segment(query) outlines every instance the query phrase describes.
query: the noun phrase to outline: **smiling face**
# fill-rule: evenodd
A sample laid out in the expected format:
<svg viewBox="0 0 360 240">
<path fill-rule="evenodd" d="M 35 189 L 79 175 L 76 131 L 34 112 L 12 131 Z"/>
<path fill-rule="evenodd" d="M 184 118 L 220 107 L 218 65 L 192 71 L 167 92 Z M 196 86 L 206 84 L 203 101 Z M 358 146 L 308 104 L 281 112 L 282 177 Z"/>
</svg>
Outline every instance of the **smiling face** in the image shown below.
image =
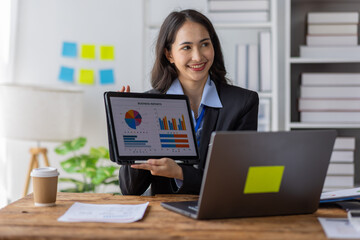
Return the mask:
<svg viewBox="0 0 360 240">
<path fill-rule="evenodd" d="M 178 31 L 174 42 L 171 46 L 171 50 L 169 51 L 165 50 L 167 59 L 176 66 L 179 80 L 184 84 L 192 82 L 198 84 L 204 84 L 206 81 L 214 59 L 214 49 L 208 32 L 206 28 L 197 22 L 186 21 Z"/>
</svg>

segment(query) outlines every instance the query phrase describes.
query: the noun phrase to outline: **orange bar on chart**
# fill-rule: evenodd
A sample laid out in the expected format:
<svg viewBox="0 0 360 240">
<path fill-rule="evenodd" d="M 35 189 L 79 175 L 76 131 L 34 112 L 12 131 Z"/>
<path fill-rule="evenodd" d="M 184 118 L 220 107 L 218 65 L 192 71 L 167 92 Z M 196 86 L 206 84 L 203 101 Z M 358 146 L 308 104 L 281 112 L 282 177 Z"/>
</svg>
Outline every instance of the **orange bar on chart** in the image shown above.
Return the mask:
<svg viewBox="0 0 360 240">
<path fill-rule="evenodd" d="M 163 120 L 164 120 L 164 124 L 165 130 L 169 130 L 169 128 L 166 116 L 165 116 Z"/>
<path fill-rule="evenodd" d="M 174 138 L 187 138 L 187 134 L 174 134 L 174 136 L 173 134 Z"/>
<path fill-rule="evenodd" d="M 175 130 L 179 130 L 177 128 L 176 121 L 173 117 L 172 119 L 173 129 Z"/>
<path fill-rule="evenodd" d="M 184 117 L 184 115 L 182 115 L 182 120 L 181 125 L 184 131 L 185 130 L 186 130 L 185 122 Z"/>
<path fill-rule="evenodd" d="M 187 144 L 176 144 L 176 148 L 189 148 L 189 145 Z"/>
</svg>

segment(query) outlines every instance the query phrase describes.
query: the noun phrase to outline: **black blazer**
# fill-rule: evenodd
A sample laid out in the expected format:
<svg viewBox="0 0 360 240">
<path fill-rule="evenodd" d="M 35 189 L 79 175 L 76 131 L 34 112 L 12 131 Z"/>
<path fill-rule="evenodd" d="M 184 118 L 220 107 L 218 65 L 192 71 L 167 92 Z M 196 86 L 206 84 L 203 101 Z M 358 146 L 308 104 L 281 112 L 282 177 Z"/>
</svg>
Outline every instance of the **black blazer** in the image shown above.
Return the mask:
<svg viewBox="0 0 360 240">
<path fill-rule="evenodd" d="M 125 195 L 140 195 L 144 193 L 151 184 L 151 194 L 171 194 L 175 193 L 188 194 L 199 194 L 203 175 L 210 137 L 213 131 L 224 131 L 257 130 L 258 109 L 259 99 L 257 93 L 246 89 L 229 85 L 222 84 L 216 86 L 219 97 L 224 108 L 215 108 L 207 107 L 205 113 L 203 127 L 200 140 L 200 146 L 199 150 L 200 156 L 200 160 L 198 168 L 188 165 L 180 165 L 183 171 L 183 185 L 178 189 L 174 180 L 175 179 L 151 175 L 150 171 L 144 170 L 133 169 L 129 166 L 121 166 L 119 173 L 119 179 L 121 192 Z M 160 93 L 156 90 L 151 90 L 150 93 Z"/>
</svg>

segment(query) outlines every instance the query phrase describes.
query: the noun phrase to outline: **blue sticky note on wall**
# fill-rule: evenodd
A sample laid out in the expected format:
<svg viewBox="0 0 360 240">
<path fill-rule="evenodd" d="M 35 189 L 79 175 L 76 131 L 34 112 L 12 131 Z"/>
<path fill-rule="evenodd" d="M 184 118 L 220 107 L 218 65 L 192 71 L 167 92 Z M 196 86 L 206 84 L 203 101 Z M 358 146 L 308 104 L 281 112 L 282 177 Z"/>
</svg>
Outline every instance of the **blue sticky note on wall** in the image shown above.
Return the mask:
<svg viewBox="0 0 360 240">
<path fill-rule="evenodd" d="M 72 68 L 62 66 L 60 70 L 59 76 L 59 80 L 61 81 L 68 82 L 74 82 L 74 69 Z"/>
<path fill-rule="evenodd" d="M 75 58 L 77 55 L 77 45 L 76 43 L 68 42 L 63 42 L 62 55 L 64 57 L 68 57 Z"/>
<path fill-rule="evenodd" d="M 105 70 L 100 70 L 100 84 L 113 84 L 115 82 L 114 79 L 114 73 L 112 69 L 109 69 Z"/>
</svg>

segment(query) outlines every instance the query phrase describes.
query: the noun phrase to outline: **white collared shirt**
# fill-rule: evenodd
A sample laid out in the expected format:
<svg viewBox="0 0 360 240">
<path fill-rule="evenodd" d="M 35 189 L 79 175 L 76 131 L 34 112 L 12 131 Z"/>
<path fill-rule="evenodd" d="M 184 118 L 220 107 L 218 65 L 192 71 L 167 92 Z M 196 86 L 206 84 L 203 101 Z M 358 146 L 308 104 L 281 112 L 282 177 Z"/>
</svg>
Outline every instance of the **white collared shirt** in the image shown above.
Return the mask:
<svg viewBox="0 0 360 240">
<path fill-rule="evenodd" d="M 201 100 L 199 107 L 197 116 L 200 116 L 201 112 L 204 107 L 204 106 L 216 108 L 221 108 L 223 107 L 218 94 L 215 84 L 210 78 L 210 76 L 209 76 L 205 85 L 204 88 Z M 175 79 L 170 87 L 166 93 L 167 94 L 175 94 L 184 95 L 184 93 L 180 82 L 179 79 Z M 193 111 L 192 110 L 192 115 L 194 124 L 196 124 L 196 121 L 195 116 Z"/>
<path fill-rule="evenodd" d="M 209 76 L 205 85 L 204 88 L 200 104 L 198 109 L 198 113 L 197 116 L 201 116 L 200 115 L 204 107 L 221 108 L 223 107 L 218 94 L 215 84 L 210 78 L 210 76 Z M 167 94 L 173 94 L 184 95 L 184 93 L 180 82 L 179 79 L 175 79 L 170 87 L 166 93 Z M 196 133 L 196 139 L 200 139 L 201 134 L 204 121 L 202 120 L 199 127 L 197 132 Z M 178 188 L 182 187 L 183 182 L 182 180 L 176 179 L 175 178 L 175 182 Z M 191 110 L 194 126 L 196 125 L 196 119 L 193 111 Z"/>
</svg>

